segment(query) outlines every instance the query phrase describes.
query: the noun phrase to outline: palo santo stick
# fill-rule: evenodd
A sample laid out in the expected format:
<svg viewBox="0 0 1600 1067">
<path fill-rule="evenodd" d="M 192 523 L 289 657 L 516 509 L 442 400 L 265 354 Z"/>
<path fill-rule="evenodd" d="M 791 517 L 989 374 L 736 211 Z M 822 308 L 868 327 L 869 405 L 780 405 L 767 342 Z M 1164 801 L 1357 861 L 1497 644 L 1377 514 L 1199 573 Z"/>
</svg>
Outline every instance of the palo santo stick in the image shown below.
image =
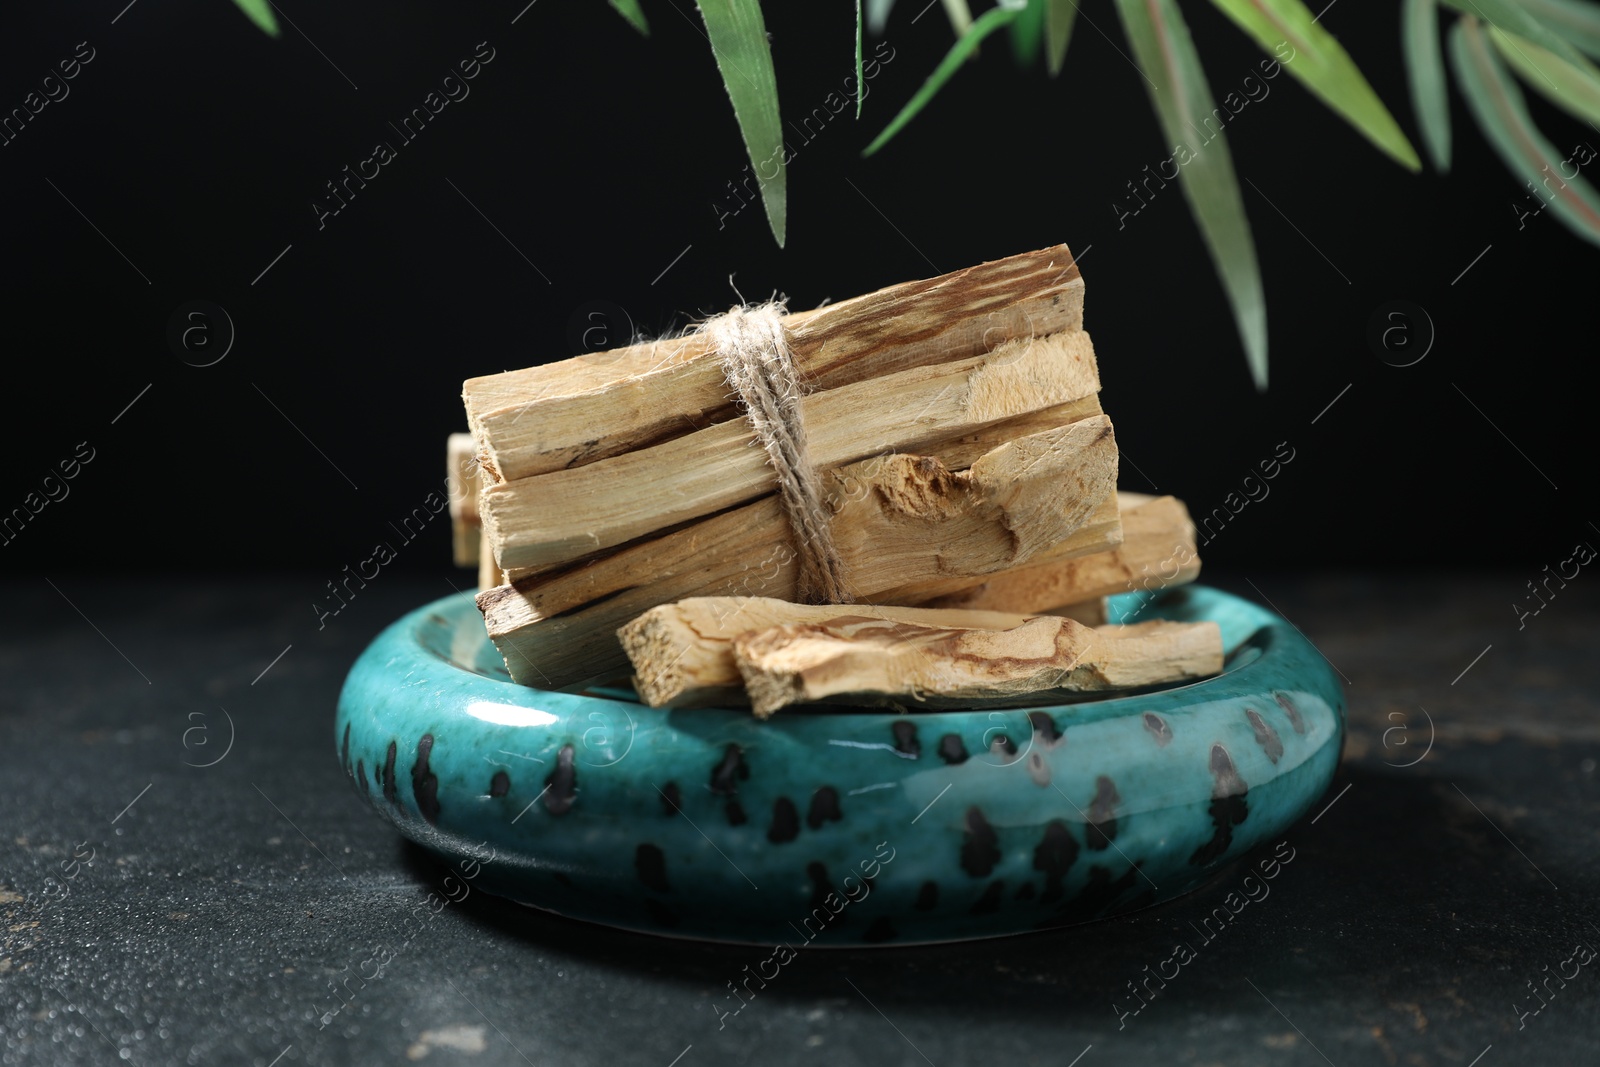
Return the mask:
<svg viewBox="0 0 1600 1067">
<path fill-rule="evenodd" d="M 665 443 L 574 468 L 487 487 L 479 507 L 500 567 L 508 569 L 565 562 L 772 493 L 775 481 L 764 450 L 754 446 L 750 424 L 742 419 L 709 427 Z M 892 374 L 804 397 L 802 404 L 812 462 L 819 468 L 836 467 L 880 452 L 914 450 L 983 425 L 1090 396 L 1098 390 L 1098 376 L 1089 335 L 1080 331 L 1008 342 L 987 356 Z"/>
<path fill-rule="evenodd" d="M 832 479 L 833 537 L 843 557 L 856 563 L 845 567 L 849 587 L 895 585 L 930 574 L 964 577 L 1005 569 L 1004 559 L 1027 561 L 1053 549 L 1079 529 L 1102 501 L 1114 496 L 1118 457 L 1111 421 L 1103 414 L 1068 425 L 1006 442 L 980 456 L 966 471 L 953 472 L 935 457 L 896 455 L 866 465 L 867 481 L 845 489 L 836 476 Z M 859 573 L 869 568 L 874 574 L 870 584 Z"/>
<path fill-rule="evenodd" d="M 1142 589 L 1156 589 L 1195 581 L 1200 570 L 1195 527 L 1182 501 L 1172 496 L 1155 497 L 1123 492 L 1118 494 L 1123 530 L 1122 544 L 1108 551 L 1069 559 L 1038 563 L 992 575 L 985 583 L 924 602 L 927 606 L 1036 613 L 1058 613 L 1061 608 L 1110 595 Z"/>
<path fill-rule="evenodd" d="M 930 579 L 944 585 L 962 574 L 970 585 L 1030 554 L 1043 558 L 1103 551 L 1120 537 L 1114 493 L 1115 448 L 1103 414 L 1006 443 L 1001 428 L 951 444 L 952 462 L 966 461 L 972 468 L 958 475 L 927 457 L 875 457 L 826 474 L 824 488 L 849 590 L 859 600 L 874 600 L 878 591 Z M 794 599 L 797 567 L 789 529 L 777 499 L 770 497 L 557 574 L 528 576 L 478 595 L 486 626 L 516 682 L 551 687 L 575 686 L 623 667 L 626 661 L 615 635 L 617 627 L 655 605 L 696 595 L 736 593 Z M 985 443 L 996 444 L 973 461 L 966 456 Z"/>
<path fill-rule="evenodd" d="M 1037 616 L 1008 629 L 961 628 L 955 619 L 940 625 L 915 624 L 855 615 L 820 623 L 791 624 L 739 636 L 732 643 L 734 658 L 756 717 L 765 718 L 787 705 L 849 698 L 850 703 L 886 704 L 905 709 L 1014 705 L 1018 702 L 1179 682 L 1218 673 L 1222 666 L 1222 638 L 1216 622 L 1186 623 L 1163 621 L 1096 629 L 1060 616 Z"/>
<path fill-rule="evenodd" d="M 563 469 L 641 448 L 736 415 L 718 361 L 705 336 L 696 334 L 586 355 L 553 364 L 470 379 L 462 387 L 469 424 L 493 479 L 512 480 Z M 975 357 L 1013 339 L 1081 329 L 1084 285 L 1066 245 L 1058 245 L 921 281 L 905 283 L 811 311 L 789 314 L 784 320 L 800 375 L 812 389 L 830 389 L 904 370 Z"/>
<path fill-rule="evenodd" d="M 478 512 L 479 480 L 475 445 L 469 433 L 451 433 L 447 442 L 447 482 L 454 562 L 458 567 L 478 567 L 481 539 L 481 522 Z"/>
<path fill-rule="evenodd" d="M 911 707 L 980 706 L 1174 682 L 1217 673 L 1222 669 L 1221 633 L 1215 623 L 1153 623 L 1094 629 L 1067 618 L 990 612 L 890 607 L 808 606 L 761 598 L 697 598 L 657 607 L 622 629 L 620 637 L 636 670 L 635 686 L 651 706 L 740 702 L 736 686 L 743 685 L 758 718 L 789 704 L 849 697 L 849 702 Z"/>
</svg>

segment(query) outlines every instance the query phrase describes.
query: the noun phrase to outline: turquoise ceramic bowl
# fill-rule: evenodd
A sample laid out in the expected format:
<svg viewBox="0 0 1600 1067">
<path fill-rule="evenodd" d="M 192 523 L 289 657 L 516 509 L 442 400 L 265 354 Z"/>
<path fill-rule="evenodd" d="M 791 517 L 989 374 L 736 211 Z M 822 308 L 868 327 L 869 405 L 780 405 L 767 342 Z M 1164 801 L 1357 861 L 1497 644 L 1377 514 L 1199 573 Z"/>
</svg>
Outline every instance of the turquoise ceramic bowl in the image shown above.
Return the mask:
<svg viewBox="0 0 1600 1067">
<path fill-rule="evenodd" d="M 1242 599 L 1202 585 L 1113 598 L 1113 619 L 1216 620 L 1224 636 L 1227 669 L 1216 678 L 1157 692 L 1040 708 L 899 715 L 877 709 L 782 713 L 761 723 L 742 710 L 650 710 L 621 693 L 573 695 L 511 684 L 469 594 L 446 598 L 403 617 L 380 635 L 354 664 L 340 697 L 335 733 L 339 757 L 359 792 L 408 837 L 461 868 L 474 886 L 570 917 L 655 934 L 770 945 L 920 943 L 1006 935 L 1117 914 L 1183 894 L 1242 852 L 1283 834 L 1330 785 L 1343 735 L 1343 694 L 1325 659 L 1285 620 Z"/>
</svg>

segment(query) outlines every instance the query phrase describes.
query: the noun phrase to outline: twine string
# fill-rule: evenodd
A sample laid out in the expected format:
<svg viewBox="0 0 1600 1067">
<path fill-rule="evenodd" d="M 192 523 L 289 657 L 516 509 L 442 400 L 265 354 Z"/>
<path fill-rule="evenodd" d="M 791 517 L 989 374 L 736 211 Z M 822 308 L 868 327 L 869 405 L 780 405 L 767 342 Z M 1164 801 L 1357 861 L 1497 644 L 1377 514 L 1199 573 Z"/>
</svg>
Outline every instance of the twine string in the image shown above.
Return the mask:
<svg viewBox="0 0 1600 1067">
<path fill-rule="evenodd" d="M 808 455 L 797 369 L 782 321 L 783 307 L 774 301 L 759 305 L 736 307 L 701 326 L 715 346 L 726 380 L 734 389 L 775 473 L 780 500 L 794 538 L 797 555 L 797 601 L 804 603 L 849 603 L 851 598 L 844 588 L 843 563 L 831 534 L 829 512 L 823 500 L 819 476 Z"/>
</svg>

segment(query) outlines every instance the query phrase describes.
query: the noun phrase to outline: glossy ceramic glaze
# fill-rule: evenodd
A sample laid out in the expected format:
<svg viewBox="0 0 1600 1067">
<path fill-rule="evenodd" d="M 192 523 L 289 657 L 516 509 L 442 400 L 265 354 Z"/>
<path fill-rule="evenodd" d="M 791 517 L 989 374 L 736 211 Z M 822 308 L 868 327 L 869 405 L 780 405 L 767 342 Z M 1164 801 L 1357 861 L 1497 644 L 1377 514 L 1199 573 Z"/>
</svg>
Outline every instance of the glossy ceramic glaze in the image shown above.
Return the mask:
<svg viewBox="0 0 1600 1067">
<path fill-rule="evenodd" d="M 353 666 L 340 698 L 335 730 L 339 758 L 360 793 L 406 835 L 450 861 L 465 861 L 474 886 L 579 919 L 679 937 L 787 945 L 901 944 L 998 936 L 1083 921 L 1148 905 L 1190 890 L 1233 857 L 1286 831 L 1328 787 L 1337 766 L 1343 731 L 1343 698 L 1332 670 L 1306 639 L 1281 618 L 1246 601 L 1204 586 L 1113 598 L 1113 621 L 1215 619 L 1223 633 L 1228 665 L 1220 677 L 1158 692 L 1041 708 L 900 715 L 880 710 L 785 712 L 760 723 L 743 710 L 650 710 L 623 693 L 555 694 L 510 683 L 469 593 L 409 613 L 380 635 Z"/>
</svg>

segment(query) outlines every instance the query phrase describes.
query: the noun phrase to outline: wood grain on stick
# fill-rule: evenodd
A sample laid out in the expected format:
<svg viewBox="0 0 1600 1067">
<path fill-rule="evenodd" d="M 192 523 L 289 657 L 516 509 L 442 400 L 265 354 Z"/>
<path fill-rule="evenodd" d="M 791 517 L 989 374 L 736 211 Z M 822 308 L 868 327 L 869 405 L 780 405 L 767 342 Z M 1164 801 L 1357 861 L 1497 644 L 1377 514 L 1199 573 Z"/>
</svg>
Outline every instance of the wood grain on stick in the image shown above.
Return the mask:
<svg viewBox="0 0 1600 1067">
<path fill-rule="evenodd" d="M 979 583 L 985 576 L 1032 559 L 1103 551 L 1121 536 L 1114 491 L 1117 449 L 1108 418 L 1097 413 L 1062 426 L 1006 440 L 1028 416 L 948 443 L 950 462 L 969 465 L 955 472 L 939 458 L 899 455 L 873 457 L 826 473 L 824 488 L 849 590 L 858 601 L 874 602 L 885 589 L 904 590 L 927 582 L 940 592 L 951 582 Z M 613 672 L 625 663 L 615 629 L 649 608 L 688 596 L 742 594 L 794 599 L 796 577 L 795 554 L 786 520 L 776 499 L 769 497 L 558 573 L 529 575 L 478 595 L 486 626 L 516 681 L 558 687 L 574 686 Z M 1097 406 L 1090 397 L 1077 410 Z"/>
<path fill-rule="evenodd" d="M 507 568 L 559 564 L 767 495 L 774 489 L 774 475 L 746 420 L 714 425 L 665 443 L 574 468 L 490 486 L 482 492 L 480 510 L 500 567 Z M 809 395 L 802 402 L 812 463 L 823 470 L 889 451 L 912 451 L 977 427 L 1082 398 L 1098 391 L 1098 376 L 1089 335 L 1080 331 L 1009 342 L 988 355 L 894 374 Z"/>
<path fill-rule="evenodd" d="M 650 705 L 739 701 L 741 687 L 759 718 L 787 705 L 822 701 L 888 705 L 906 709 L 997 705 L 1177 682 L 1217 673 L 1222 667 L 1222 637 L 1215 623 L 1150 622 L 1133 626 L 1092 628 L 1065 617 L 893 607 L 807 606 L 759 598 L 699 598 L 657 607 L 622 629 L 621 638 L 635 669 L 637 690 Z"/>
<path fill-rule="evenodd" d="M 712 423 L 736 418 L 718 360 L 704 334 L 694 334 L 590 354 L 552 364 L 469 379 L 462 388 L 469 422 L 491 479 L 513 480 L 585 464 L 665 441 Z M 982 355 L 1010 340 L 1081 329 L 1084 285 L 1066 245 L 1057 245 L 925 280 L 909 282 L 784 318 L 799 371 L 812 390 L 832 389 L 893 373 Z"/>
<path fill-rule="evenodd" d="M 755 714 L 762 719 L 791 704 L 823 702 L 886 705 L 908 710 L 984 706 L 1015 706 L 1019 703 L 1186 681 L 1218 673 L 1222 665 L 1222 636 L 1216 622 L 1187 623 L 1167 621 L 1092 628 L 1062 616 L 1037 616 L 1006 630 L 963 627 L 957 619 L 931 626 L 857 615 L 819 623 L 791 624 L 739 636 L 733 642 L 734 658 Z"/>
</svg>

